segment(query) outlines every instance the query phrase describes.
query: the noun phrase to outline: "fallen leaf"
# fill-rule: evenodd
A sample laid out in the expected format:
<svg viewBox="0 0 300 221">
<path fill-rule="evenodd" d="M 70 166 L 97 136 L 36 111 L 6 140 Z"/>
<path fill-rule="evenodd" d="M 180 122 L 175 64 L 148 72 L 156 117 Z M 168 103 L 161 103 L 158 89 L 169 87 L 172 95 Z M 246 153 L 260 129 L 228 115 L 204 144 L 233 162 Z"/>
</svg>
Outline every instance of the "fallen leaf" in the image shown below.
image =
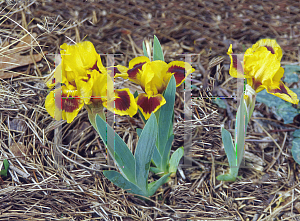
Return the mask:
<svg viewBox="0 0 300 221">
<path fill-rule="evenodd" d="M 295 205 L 295 207 L 299 214 L 300 214 L 300 202 L 297 202 Z"/>
<path fill-rule="evenodd" d="M 7 71 L 18 67 L 20 67 L 25 66 L 32 63 L 40 61 L 43 57 L 42 54 L 26 55 L 21 55 L 25 51 L 31 48 L 33 43 L 36 42 L 32 39 L 31 35 L 27 35 L 21 39 L 20 38 L 18 43 L 14 48 L 10 49 L 9 48 L 9 44 L 6 42 L 1 45 L 0 56 L 0 78 L 5 79 L 18 76 L 22 73 L 13 72 L 9 72 Z M 48 52 L 44 52 L 45 55 Z M 35 35 L 32 36 L 35 37 Z"/>
<path fill-rule="evenodd" d="M 23 153 L 26 154 L 27 147 L 22 143 L 20 142 L 16 143 L 14 143 L 9 147 L 10 151 L 14 154 L 14 156 L 19 158 L 20 159 L 25 160 L 25 155 L 24 157 Z"/>
</svg>

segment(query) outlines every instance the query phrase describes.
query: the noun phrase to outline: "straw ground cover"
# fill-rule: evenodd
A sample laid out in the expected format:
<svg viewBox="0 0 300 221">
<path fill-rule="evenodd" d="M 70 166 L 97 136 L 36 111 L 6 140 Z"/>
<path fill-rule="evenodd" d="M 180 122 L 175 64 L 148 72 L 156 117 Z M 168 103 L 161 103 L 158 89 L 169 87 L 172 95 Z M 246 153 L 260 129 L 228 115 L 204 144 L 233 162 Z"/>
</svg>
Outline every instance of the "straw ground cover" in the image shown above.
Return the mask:
<svg viewBox="0 0 300 221">
<path fill-rule="evenodd" d="M 226 53 L 230 43 L 236 51 L 242 52 L 258 40 L 265 37 L 275 38 L 284 50 L 283 64 L 299 64 L 298 44 L 299 26 L 296 22 L 299 10 L 293 1 L 280 1 L 261 5 L 261 1 L 242 2 L 236 1 L 180 1 L 155 3 L 150 1 L 111 1 L 107 2 L 87 1 L 20 1 L 14 5 L 1 0 L 1 12 L 0 115 L 0 157 L 10 161 L 9 175 L 0 179 L 0 220 L 6 220 L 10 218 L 14 220 L 35 219 L 87 220 L 91 219 L 106 220 L 268 220 L 276 219 L 287 220 L 299 220 L 299 167 L 291 157 L 291 133 L 299 127 L 299 115 L 295 117 L 292 124 L 285 124 L 276 115 L 273 109 L 261 103 L 257 104 L 247 132 L 245 164 L 238 174 L 243 177 L 232 184 L 216 181 L 216 176 L 226 172 L 228 164 L 222 144 L 220 125 L 224 124 L 232 133 L 237 106 L 233 99 L 225 99 L 225 109 L 220 108 L 206 97 L 219 96 L 230 96 L 237 92 L 236 81 L 228 75 L 230 61 Z M 115 63 L 123 65 L 142 52 L 142 40 L 152 38 L 154 33 L 162 43 L 166 61 L 179 59 L 181 53 L 190 53 L 195 71 L 192 76 L 192 119 L 188 122 L 184 121 L 184 86 L 178 87 L 175 101 L 174 146 L 178 148 L 183 145 L 185 131 L 192 133 L 192 146 L 190 152 L 192 166 L 187 168 L 181 165 L 174 180 L 160 188 L 150 200 L 145 202 L 116 187 L 103 176 L 102 171 L 108 169 L 105 149 L 98 136 L 89 123 L 86 111 L 81 111 L 76 119 L 70 124 L 52 119 L 43 106 L 48 92 L 45 83 L 51 76 L 55 67 L 55 57 L 61 44 L 89 40 L 95 45 L 97 52 L 104 54 L 121 54 L 115 57 Z M 114 129 L 130 147 L 136 146 L 137 136 L 134 129 L 143 127 L 142 121 L 137 115 L 133 118 L 116 116 Z M 116 88 L 123 84 L 133 92 L 140 89 L 128 81 L 119 80 L 114 83 Z M 299 84 L 293 83 L 290 87 L 299 88 Z M 106 60 L 103 54 L 104 65 Z"/>
</svg>

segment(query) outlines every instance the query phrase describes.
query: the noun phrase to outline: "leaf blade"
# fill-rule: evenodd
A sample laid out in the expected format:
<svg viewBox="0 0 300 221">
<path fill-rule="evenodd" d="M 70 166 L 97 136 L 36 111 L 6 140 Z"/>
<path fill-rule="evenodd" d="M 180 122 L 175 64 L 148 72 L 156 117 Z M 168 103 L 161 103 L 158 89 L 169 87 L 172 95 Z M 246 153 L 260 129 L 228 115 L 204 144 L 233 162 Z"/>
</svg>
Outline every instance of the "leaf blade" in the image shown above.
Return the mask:
<svg viewBox="0 0 300 221">
<path fill-rule="evenodd" d="M 170 159 L 170 165 L 169 172 L 174 173 L 176 173 L 177 169 L 179 163 L 181 158 L 183 157 L 184 153 L 184 149 L 185 148 L 181 147 L 177 149 L 172 155 Z"/>
<path fill-rule="evenodd" d="M 148 193 L 149 196 L 152 196 L 157 190 L 160 186 L 167 182 L 168 179 L 170 174 L 172 173 L 169 173 L 165 175 L 158 180 L 153 182 L 149 184 Z"/>
<path fill-rule="evenodd" d="M 159 122 L 158 128 L 158 132 L 157 145 L 160 155 L 164 156 L 164 150 L 167 142 L 169 138 L 169 135 L 170 131 L 165 129 L 172 127 L 173 129 L 173 124 L 172 120 L 174 109 L 175 100 L 176 84 L 175 78 L 176 77 L 172 76 L 169 82 L 166 91 L 165 89 L 164 97 L 166 101 L 166 104 L 161 107 L 160 110 L 158 122 Z M 166 160 L 167 159 L 163 158 L 162 161 Z"/>
<path fill-rule="evenodd" d="M 232 137 L 229 131 L 222 127 L 221 131 L 222 139 L 226 155 L 227 156 L 230 168 L 236 166 L 237 166 L 236 157 L 236 153 L 235 151 L 233 142 Z"/>
<path fill-rule="evenodd" d="M 134 157 L 135 157 L 136 178 L 136 182 L 137 186 L 141 188 L 143 191 L 147 191 L 148 180 L 148 176 L 149 172 L 151 159 L 154 151 L 157 134 L 157 123 L 155 115 L 152 113 L 145 126 L 141 134 L 136 148 Z"/>
<path fill-rule="evenodd" d="M 153 58 L 154 62 L 156 60 L 160 60 L 164 61 L 164 57 L 160 42 L 159 42 L 158 38 L 154 35 L 153 50 Z"/>
<path fill-rule="evenodd" d="M 123 175 L 117 172 L 118 171 L 110 170 L 105 170 L 107 171 L 103 171 L 104 176 L 117 186 L 121 188 L 130 193 L 136 194 L 144 196 L 147 196 L 147 192 L 143 192 L 139 187 L 122 176 Z"/>
<path fill-rule="evenodd" d="M 105 144 L 109 153 L 112 157 L 117 165 L 122 174 L 129 180 L 134 183 L 136 182 L 135 179 L 135 173 L 132 171 L 135 171 L 135 160 L 133 155 L 125 143 L 120 137 L 118 134 L 116 134 L 112 128 L 111 128 L 97 113 L 95 123 L 96 121 L 97 131 Z M 114 144 L 111 143 L 106 141 L 113 140 Z"/>
</svg>

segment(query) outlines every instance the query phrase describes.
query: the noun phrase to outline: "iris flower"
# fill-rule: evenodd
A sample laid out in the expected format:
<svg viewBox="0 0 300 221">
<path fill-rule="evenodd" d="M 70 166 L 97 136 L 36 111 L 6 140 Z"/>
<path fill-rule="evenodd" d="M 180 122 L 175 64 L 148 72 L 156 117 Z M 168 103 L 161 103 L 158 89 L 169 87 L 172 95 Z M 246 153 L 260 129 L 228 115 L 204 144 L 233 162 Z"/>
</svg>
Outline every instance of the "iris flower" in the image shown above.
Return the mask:
<svg viewBox="0 0 300 221">
<path fill-rule="evenodd" d="M 282 51 L 280 47 L 275 40 L 267 39 L 260 40 L 245 52 L 243 61 L 241 64 L 241 69 L 238 68 L 238 64 L 237 55 L 233 55 L 232 46 L 231 44 L 229 48 L 227 53 L 230 57 L 231 61 L 230 70 L 229 72 L 231 76 L 238 78 L 247 78 L 247 84 L 257 93 L 265 89 L 269 93 L 279 97 L 284 100 L 294 104 L 298 104 L 299 100 L 297 99 L 297 95 L 286 86 L 281 80 L 285 70 L 281 67 L 280 63 L 282 56 Z"/>
<path fill-rule="evenodd" d="M 61 45 L 61 51 L 62 63 L 56 68 L 57 73 L 61 73 L 61 88 L 51 91 L 46 98 L 45 105 L 46 109 L 51 116 L 55 118 L 56 109 L 61 110 L 61 118 L 65 120 L 69 123 L 73 121 L 84 104 L 91 105 L 96 107 L 103 106 L 119 115 L 128 115 L 133 116 L 137 111 L 137 106 L 133 96 L 128 89 L 118 89 L 114 91 L 112 78 L 107 73 L 107 69 L 102 64 L 100 55 L 96 53 L 93 43 L 85 41 L 74 45 L 69 45 L 65 44 Z M 53 78 L 46 84 L 51 90 L 55 85 L 55 78 Z M 110 87 L 106 87 L 109 81 Z"/>
<path fill-rule="evenodd" d="M 115 77 L 122 77 L 131 81 L 141 86 L 141 87 L 145 93 L 139 94 L 136 100 L 138 107 L 146 119 L 148 119 L 152 112 L 156 112 L 160 107 L 166 103 L 166 102 L 162 94 L 166 88 L 170 79 L 173 74 L 177 82 L 176 83 L 177 88 L 183 82 L 188 75 L 194 71 L 190 64 L 182 61 L 174 61 L 168 64 L 164 61 L 158 60 L 150 62 L 149 58 L 142 56 L 132 59 L 129 63 L 129 68 L 122 66 L 118 65 L 115 71 L 116 74 Z"/>
</svg>

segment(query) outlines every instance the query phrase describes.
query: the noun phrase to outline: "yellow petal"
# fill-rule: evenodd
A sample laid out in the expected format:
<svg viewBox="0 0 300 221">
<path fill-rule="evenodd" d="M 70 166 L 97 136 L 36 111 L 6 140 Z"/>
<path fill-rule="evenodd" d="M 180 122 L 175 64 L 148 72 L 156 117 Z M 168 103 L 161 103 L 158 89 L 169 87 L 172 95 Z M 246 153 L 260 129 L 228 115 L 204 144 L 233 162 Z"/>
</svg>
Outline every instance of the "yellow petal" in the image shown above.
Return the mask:
<svg viewBox="0 0 300 221">
<path fill-rule="evenodd" d="M 49 89 L 53 88 L 56 84 L 56 79 L 55 81 L 54 75 L 50 80 L 46 82 L 46 84 Z"/>
<path fill-rule="evenodd" d="M 95 69 L 100 72 L 105 72 L 105 69 L 102 64 L 101 59 L 99 54 L 97 54 L 93 45 L 91 42 L 86 41 L 73 45 L 69 45 L 65 43 L 60 46 L 62 50 L 61 51 L 62 63 L 61 61 L 62 67 L 62 74 L 66 77 L 69 82 L 74 82 L 78 76 L 86 76 L 86 70 Z"/>
<path fill-rule="evenodd" d="M 92 97 L 91 102 L 97 102 L 101 101 L 106 108 L 107 106 L 107 102 L 108 98 L 109 100 L 114 98 L 114 83 L 112 79 L 109 75 L 100 74 L 96 74 L 94 77 L 94 83 L 92 89 Z"/>
<path fill-rule="evenodd" d="M 258 48 L 263 47 L 267 48 L 267 50 L 271 52 L 271 53 L 276 55 L 277 60 L 281 61 L 282 55 L 282 51 L 281 47 L 277 44 L 276 40 L 268 39 L 261 39 L 254 44 L 251 49 L 252 49 L 254 53 Z"/>
<path fill-rule="evenodd" d="M 129 69 L 127 71 L 127 75 L 129 80 L 135 83 L 140 85 L 141 83 L 141 74 L 143 65 L 150 62 L 149 58 L 148 58 L 144 56 L 140 56 L 133 59 L 129 62 Z"/>
<path fill-rule="evenodd" d="M 165 90 L 166 87 L 168 82 L 164 82 L 165 75 L 167 74 L 168 66 L 166 62 L 160 60 L 156 60 L 149 63 L 144 64 L 144 65 L 142 69 L 140 85 L 147 94 L 151 96 L 156 94 L 161 93 Z"/>
<path fill-rule="evenodd" d="M 95 82 L 95 78 L 100 74 L 98 71 L 94 70 L 92 71 L 86 71 L 87 73 L 87 77 L 78 77 L 75 81 L 77 89 L 79 93 L 79 95 L 84 102 L 84 103 L 89 105 L 92 94 L 92 90 L 94 83 L 96 83 L 98 82 Z"/>
<path fill-rule="evenodd" d="M 241 57 L 240 55 L 239 57 L 235 54 L 233 54 L 232 47 L 232 45 L 230 45 L 230 46 L 227 53 L 230 57 L 231 62 L 230 67 L 229 73 L 232 77 L 239 78 L 244 78 L 243 65 L 243 60 L 239 60 L 237 59 Z"/>
<path fill-rule="evenodd" d="M 66 96 L 68 95 L 63 93 L 62 96 L 61 102 L 62 112 L 62 118 L 63 120 L 67 120 L 67 123 L 71 123 L 78 114 L 78 113 L 82 108 L 84 106 L 84 102 L 80 98 L 79 96 Z"/>
<path fill-rule="evenodd" d="M 45 107 L 50 116 L 56 119 L 55 116 L 55 108 L 56 110 L 55 102 L 54 93 L 55 93 L 54 91 L 50 91 L 50 92 L 47 96 L 45 102 Z"/>
<path fill-rule="evenodd" d="M 127 88 L 123 89 L 116 89 L 115 92 L 114 100 L 113 100 L 109 103 L 113 103 L 114 101 L 114 105 L 110 104 L 110 106 L 114 107 L 113 109 L 114 113 L 122 116 L 123 115 L 128 115 L 131 117 L 133 117 L 137 112 L 137 105 L 134 96 L 131 94 L 129 89 Z"/>
<path fill-rule="evenodd" d="M 173 61 L 168 64 L 168 73 L 174 74 L 174 75 L 176 82 L 176 87 L 177 87 L 182 84 L 182 83 L 188 75 L 195 71 L 195 70 L 189 63 L 182 61 Z M 170 78 L 169 75 L 166 75 L 168 79 L 167 78 L 167 82 L 168 82 Z M 165 78 L 164 81 L 166 82 Z"/>
<path fill-rule="evenodd" d="M 278 84 L 278 79 L 280 79 L 281 78 L 283 74 L 282 69 L 280 66 L 280 61 L 276 60 L 276 55 L 271 53 L 264 47 L 260 47 L 250 56 L 245 56 L 245 63 L 244 67 L 245 71 L 245 77 L 247 78 L 251 78 L 255 81 L 253 89 L 256 90 L 258 85 L 261 84 L 266 85 L 269 87 L 272 85 L 277 84 L 276 87 Z M 277 82 L 273 81 L 276 80 Z"/>
<path fill-rule="evenodd" d="M 148 57 L 144 56 L 138 56 L 140 57 L 133 58 L 129 63 L 129 69 L 131 69 L 135 67 L 137 65 L 143 63 L 149 63 L 150 61 Z"/>
<path fill-rule="evenodd" d="M 108 69 L 110 73 L 113 69 L 114 73 L 114 77 L 116 77 L 114 78 L 121 77 L 124 79 L 128 79 L 128 75 L 127 71 L 130 70 L 126 67 L 121 65 L 117 65 L 116 67 L 109 67 Z"/>
<path fill-rule="evenodd" d="M 97 60 L 98 56 L 97 52 L 95 50 L 94 46 L 91 42 L 87 41 L 86 41 L 73 45 L 69 45 L 65 43 L 59 47 L 64 50 L 61 50 L 61 52 L 62 56 L 67 66 L 72 68 L 74 66 L 80 68 L 87 69 L 92 68 L 95 64 Z"/>
<path fill-rule="evenodd" d="M 100 72 L 102 74 L 107 74 L 107 69 L 103 66 L 100 55 L 98 53 L 96 57 L 97 57 L 97 68 L 96 70 Z M 94 65 L 92 68 L 89 69 L 91 70 L 95 69 L 94 67 L 93 69 Z"/>
</svg>

